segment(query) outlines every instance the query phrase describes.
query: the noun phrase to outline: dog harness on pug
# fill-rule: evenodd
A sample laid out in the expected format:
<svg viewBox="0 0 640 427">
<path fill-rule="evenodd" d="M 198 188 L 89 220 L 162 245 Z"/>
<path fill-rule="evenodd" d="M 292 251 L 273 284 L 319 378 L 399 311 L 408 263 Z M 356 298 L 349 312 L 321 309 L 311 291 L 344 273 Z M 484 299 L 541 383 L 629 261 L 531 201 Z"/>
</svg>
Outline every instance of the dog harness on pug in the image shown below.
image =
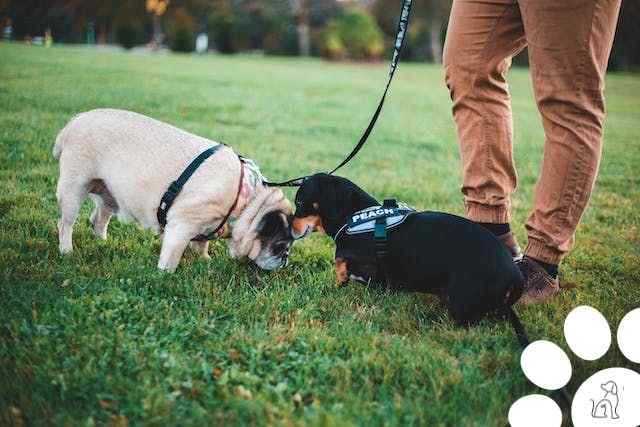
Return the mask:
<svg viewBox="0 0 640 427">
<path fill-rule="evenodd" d="M 388 231 L 402 224 L 408 216 L 415 212 L 416 210 L 402 203 L 398 204 L 395 199 L 385 199 L 382 206 L 373 206 L 353 213 L 345 225 L 339 229 L 333 238 L 336 243 L 344 234 L 351 235 L 372 233 L 376 251 L 376 257 L 381 266 L 384 262 L 388 253 L 387 247 Z"/>
<path fill-rule="evenodd" d="M 163 229 L 167 222 L 167 214 L 170 208 L 185 184 L 202 163 L 208 158 L 217 152 L 219 148 L 227 145 L 223 144 L 219 144 L 211 147 L 198 155 L 185 169 L 177 179 L 171 183 L 169 187 L 162 197 L 157 212 L 157 220 Z M 238 188 L 234 202 L 220 224 L 212 231 L 208 233 L 195 236 L 192 241 L 205 241 L 212 240 L 220 236 L 221 231 L 236 207 L 238 202 L 242 187 L 244 178 L 244 159 L 238 155 L 240 163 L 240 176 Z"/>
</svg>

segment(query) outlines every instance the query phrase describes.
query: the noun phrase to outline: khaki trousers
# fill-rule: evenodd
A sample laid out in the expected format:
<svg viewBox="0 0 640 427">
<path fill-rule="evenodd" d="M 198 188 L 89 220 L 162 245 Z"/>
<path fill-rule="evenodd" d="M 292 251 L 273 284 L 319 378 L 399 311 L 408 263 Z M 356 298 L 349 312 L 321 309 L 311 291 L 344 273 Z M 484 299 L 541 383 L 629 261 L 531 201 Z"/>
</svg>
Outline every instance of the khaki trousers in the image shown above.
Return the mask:
<svg viewBox="0 0 640 427">
<path fill-rule="evenodd" d="M 511 63 L 511 58 L 527 46 L 535 98 L 543 122 L 545 141 L 542 169 L 535 189 L 534 208 L 526 223 L 529 241 L 524 254 L 542 261 L 557 264 L 572 247 L 576 228 L 587 205 L 596 177 L 602 150 L 604 111 L 604 79 L 620 6 L 620 0 L 454 0 L 450 17 L 444 52 L 445 79 L 451 95 L 462 160 L 464 201 L 468 218 L 478 222 L 502 223 L 510 221 L 510 195 L 516 189 L 517 178 L 512 155 L 512 116 L 506 75 Z"/>
</svg>

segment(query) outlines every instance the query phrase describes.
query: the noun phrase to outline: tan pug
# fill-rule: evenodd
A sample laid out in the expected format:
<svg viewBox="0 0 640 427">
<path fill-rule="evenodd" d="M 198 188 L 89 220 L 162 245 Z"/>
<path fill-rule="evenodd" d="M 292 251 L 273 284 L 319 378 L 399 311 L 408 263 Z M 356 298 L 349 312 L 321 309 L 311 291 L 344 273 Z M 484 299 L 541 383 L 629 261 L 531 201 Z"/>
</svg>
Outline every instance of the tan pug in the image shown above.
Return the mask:
<svg viewBox="0 0 640 427">
<path fill-rule="evenodd" d="M 73 226 L 85 198 L 89 196 L 95 204 L 91 218 L 92 229 L 99 238 L 106 239 L 109 220 L 114 213 L 120 221 L 134 220 L 141 226 L 162 235 L 162 245 L 158 268 L 171 271 L 175 270 L 187 245 L 196 236 L 214 230 L 229 212 L 238 196 L 238 201 L 222 231 L 222 236 L 227 238 L 229 253 L 235 259 L 250 259 L 263 269 L 275 269 L 286 265 L 290 247 L 293 241 L 289 229 L 289 217 L 293 210 L 280 189 L 264 187 L 261 173 L 253 161 L 246 159 L 243 164 L 231 148 L 223 146 L 203 162 L 186 183 L 168 212 L 166 226 L 162 229 L 156 214 L 161 198 L 169 186 L 197 155 L 218 143 L 189 133 L 172 126 L 133 112 L 109 109 L 99 109 L 80 114 L 73 118 L 58 135 L 52 153 L 60 162 L 60 174 L 57 186 L 57 196 L 61 217 L 58 224 L 60 253 L 64 254 L 73 251 L 72 236 Z M 203 256 L 208 258 L 208 242 L 193 242 L 192 246 Z M 239 195 L 238 191 L 242 166 L 245 170 Z"/>
</svg>

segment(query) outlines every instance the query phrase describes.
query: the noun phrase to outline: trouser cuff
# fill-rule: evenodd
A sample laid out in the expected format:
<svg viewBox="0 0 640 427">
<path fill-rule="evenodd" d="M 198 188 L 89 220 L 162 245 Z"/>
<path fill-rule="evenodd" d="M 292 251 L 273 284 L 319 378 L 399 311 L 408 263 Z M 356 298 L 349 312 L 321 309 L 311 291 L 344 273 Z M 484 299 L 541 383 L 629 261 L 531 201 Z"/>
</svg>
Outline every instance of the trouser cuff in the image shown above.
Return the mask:
<svg viewBox="0 0 640 427">
<path fill-rule="evenodd" d="M 539 240 L 533 239 L 529 237 L 527 246 L 524 252 L 525 256 L 550 264 L 558 265 L 561 261 L 565 254 L 555 248 L 549 247 L 543 242 Z"/>
<path fill-rule="evenodd" d="M 509 210 L 507 206 L 492 206 L 484 205 L 472 202 L 465 202 L 466 215 L 471 221 L 497 224 L 508 223 L 510 220 Z"/>
</svg>

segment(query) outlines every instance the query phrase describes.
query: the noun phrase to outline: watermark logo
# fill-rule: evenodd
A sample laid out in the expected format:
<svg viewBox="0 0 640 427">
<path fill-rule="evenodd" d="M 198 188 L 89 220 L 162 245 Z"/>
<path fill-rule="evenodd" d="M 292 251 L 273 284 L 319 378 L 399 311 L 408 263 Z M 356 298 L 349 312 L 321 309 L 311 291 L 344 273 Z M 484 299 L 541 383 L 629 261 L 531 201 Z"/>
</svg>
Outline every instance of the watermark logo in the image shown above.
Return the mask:
<svg viewBox="0 0 640 427">
<path fill-rule="evenodd" d="M 576 392 L 571 405 L 571 421 L 575 427 L 635 427 L 640 425 L 640 374 L 630 369 L 619 367 L 613 367 L 598 371 L 581 384 Z M 612 341 L 610 327 L 604 316 L 594 308 L 581 305 L 570 312 L 564 323 L 564 333 L 566 341 L 572 352 L 583 360 L 592 361 L 599 359 L 609 350 Z M 571 378 L 572 366 L 567 354 L 557 345 L 549 341 L 540 340 L 532 343 L 521 354 L 521 367 L 526 377 L 537 386 L 546 390 L 557 390 L 565 386 Z M 542 394 L 532 394 L 521 398 L 512 404 L 508 416 L 509 424 L 514 427 L 537 426 L 560 426 L 562 422 L 562 411 L 554 400 Z M 640 363 L 640 307 L 628 313 L 621 321 L 617 333 L 618 346 L 625 357 L 633 363 Z"/>
<path fill-rule="evenodd" d="M 619 419 L 618 411 L 619 400 L 617 384 L 613 381 L 608 381 L 600 386 L 604 392 L 604 397 L 596 402 L 595 400 L 591 399 L 592 405 L 591 416 L 594 418 L 604 418 Z"/>
</svg>

